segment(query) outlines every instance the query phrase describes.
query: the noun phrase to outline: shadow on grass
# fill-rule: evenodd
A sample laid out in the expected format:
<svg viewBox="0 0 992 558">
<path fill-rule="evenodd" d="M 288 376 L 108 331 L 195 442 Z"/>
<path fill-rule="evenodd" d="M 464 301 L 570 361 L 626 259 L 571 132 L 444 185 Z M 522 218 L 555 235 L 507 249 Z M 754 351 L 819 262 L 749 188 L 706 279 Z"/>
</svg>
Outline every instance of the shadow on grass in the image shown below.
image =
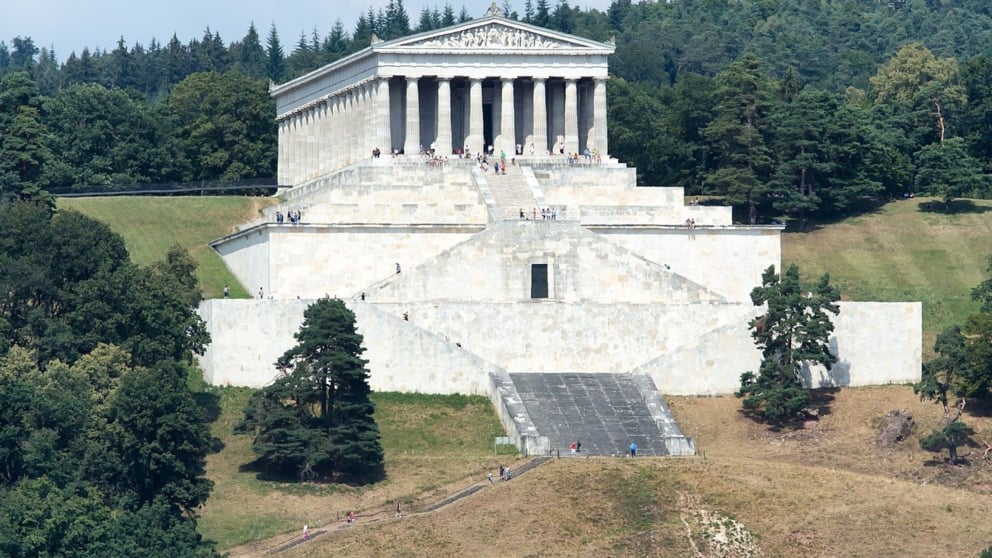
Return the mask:
<svg viewBox="0 0 992 558">
<path fill-rule="evenodd" d="M 354 487 L 377 483 L 386 480 L 387 476 L 385 471 L 375 472 L 365 476 L 358 476 L 335 473 L 323 475 L 312 473 L 302 477 L 297 473 L 288 473 L 267 467 L 259 458 L 250 462 L 240 465 L 238 469 L 240 473 L 254 473 L 256 479 L 260 481 L 275 483 L 291 488 L 306 486 L 331 487 Z"/>
<path fill-rule="evenodd" d="M 918 211 L 927 213 L 946 214 L 983 214 L 992 211 L 992 207 L 975 204 L 971 199 L 956 199 L 946 204 L 939 200 L 924 201 L 919 203 Z"/>
<path fill-rule="evenodd" d="M 969 400 L 965 411 L 968 415 L 976 417 L 992 417 L 992 397 L 988 396 Z"/>
<path fill-rule="evenodd" d="M 195 402 L 201 410 L 206 421 L 213 424 L 220 416 L 222 410 L 221 408 L 219 395 L 212 392 L 200 391 L 192 394 Z"/>
<path fill-rule="evenodd" d="M 861 217 L 878 213 L 891 201 L 878 197 L 866 197 L 857 199 L 845 212 L 829 215 L 817 215 L 808 217 L 805 230 L 801 230 L 797 219 L 785 218 L 785 232 L 803 234 L 817 231 L 852 218 Z M 894 204 L 900 200 L 891 200 Z"/>
<path fill-rule="evenodd" d="M 831 413 L 830 406 L 841 388 L 831 387 L 833 388 L 821 388 L 809 390 L 809 394 L 806 406 L 799 415 L 785 419 L 769 419 L 763 416 L 759 411 L 742 409 L 737 412 L 756 423 L 767 426 L 769 432 L 780 432 L 788 430 L 802 430 L 810 420 L 816 420 Z"/>
</svg>

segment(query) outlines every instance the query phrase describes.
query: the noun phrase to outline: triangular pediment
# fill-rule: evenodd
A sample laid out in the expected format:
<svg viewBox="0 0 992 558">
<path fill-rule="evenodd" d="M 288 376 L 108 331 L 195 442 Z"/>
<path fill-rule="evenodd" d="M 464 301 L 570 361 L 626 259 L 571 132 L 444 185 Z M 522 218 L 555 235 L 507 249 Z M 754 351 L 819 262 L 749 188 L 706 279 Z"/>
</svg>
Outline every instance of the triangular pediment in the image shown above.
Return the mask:
<svg viewBox="0 0 992 558">
<path fill-rule="evenodd" d="M 374 50 L 436 49 L 441 51 L 458 50 L 485 50 L 491 52 L 495 50 L 606 50 L 612 52 L 614 46 L 566 34 L 557 32 L 499 17 L 487 17 L 483 19 L 374 45 Z"/>
</svg>

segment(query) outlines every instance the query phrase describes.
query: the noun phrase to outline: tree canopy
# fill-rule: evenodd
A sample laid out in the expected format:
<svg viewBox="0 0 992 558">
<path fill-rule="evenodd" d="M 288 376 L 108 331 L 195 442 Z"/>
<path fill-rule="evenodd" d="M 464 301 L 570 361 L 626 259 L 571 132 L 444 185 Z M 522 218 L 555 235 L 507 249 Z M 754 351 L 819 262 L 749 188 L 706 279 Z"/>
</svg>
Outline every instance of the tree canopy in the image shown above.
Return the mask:
<svg viewBox="0 0 992 558">
<path fill-rule="evenodd" d="M 213 483 L 205 478 L 205 457 L 212 444 L 203 413 L 186 385 L 191 356 L 209 339 L 193 308 L 199 293 L 184 251 L 176 248 L 167 261 L 146 269 L 131 263 L 122 239 L 106 226 L 75 212 L 55 212 L 43 202 L 0 202 L 0 446 L 0 554 L 7 556 L 216 556 L 196 532 L 195 510 L 205 502 Z"/>
</svg>

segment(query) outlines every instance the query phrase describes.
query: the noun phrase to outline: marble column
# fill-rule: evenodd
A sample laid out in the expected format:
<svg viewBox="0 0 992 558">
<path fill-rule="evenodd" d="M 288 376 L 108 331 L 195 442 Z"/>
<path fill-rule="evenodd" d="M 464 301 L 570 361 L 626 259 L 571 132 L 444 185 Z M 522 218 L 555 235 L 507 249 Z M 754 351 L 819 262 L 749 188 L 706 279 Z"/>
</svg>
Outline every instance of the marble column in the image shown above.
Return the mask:
<svg viewBox="0 0 992 558">
<path fill-rule="evenodd" d="M 567 79 L 565 83 L 564 131 L 565 149 L 566 154 L 578 152 L 579 146 L 578 114 L 577 91 L 577 81 L 573 79 Z"/>
<path fill-rule="evenodd" d="M 277 162 L 277 184 L 282 185 L 286 185 L 286 152 L 287 147 L 286 120 L 278 120 Z"/>
<path fill-rule="evenodd" d="M 594 147 L 603 158 L 607 157 L 609 152 L 608 147 L 607 106 L 606 80 L 601 78 L 595 80 L 593 105 Z"/>
<path fill-rule="evenodd" d="M 373 123 L 374 143 L 373 148 L 378 148 L 383 155 L 388 155 L 392 148 L 391 139 L 390 104 L 389 79 L 379 79 L 376 83 L 375 103 L 376 109 L 376 116 Z"/>
<path fill-rule="evenodd" d="M 419 155 L 421 142 L 420 138 L 419 95 L 418 78 L 414 77 L 407 77 L 406 110 L 406 125 L 404 147 L 404 151 L 407 156 L 415 156 Z"/>
<path fill-rule="evenodd" d="M 494 147 L 495 154 L 498 155 L 502 152 L 505 152 L 508 158 L 512 157 L 514 152 L 516 140 L 515 132 L 514 103 L 514 97 L 513 92 L 514 83 L 512 78 L 502 78 L 501 83 L 500 122 L 500 129 Z"/>
<path fill-rule="evenodd" d="M 298 112 L 291 117 L 292 155 L 291 168 L 292 170 L 291 177 L 293 185 L 298 185 L 301 181 L 301 164 L 304 146 L 301 140 L 301 116 Z"/>
<path fill-rule="evenodd" d="M 339 129 L 340 107 L 340 96 L 336 95 L 328 100 L 327 119 L 328 124 L 327 131 L 329 135 L 328 146 L 326 152 L 329 167 L 338 168 L 341 145 L 338 136 L 335 132 Z"/>
<path fill-rule="evenodd" d="M 481 153 L 484 148 L 483 144 L 484 140 L 483 108 L 482 79 L 470 79 L 469 133 L 466 143 L 470 150 L 471 154 Z"/>
<path fill-rule="evenodd" d="M 439 156 L 450 156 L 453 150 L 452 145 L 452 126 L 450 79 L 444 78 L 438 78 L 437 108 L 436 112 L 437 118 L 436 154 Z"/>
<path fill-rule="evenodd" d="M 547 112 L 546 80 L 542 78 L 535 78 L 533 92 L 533 134 L 531 143 L 534 147 L 534 155 L 545 155 L 548 149 Z M 525 147 L 525 153 L 530 154 L 530 146 Z"/>
<path fill-rule="evenodd" d="M 315 118 L 316 124 L 315 128 L 316 164 L 316 175 L 320 176 L 327 171 L 328 164 L 325 156 L 328 150 L 329 137 L 327 131 L 327 124 L 326 101 L 321 101 L 315 107 Z"/>
</svg>

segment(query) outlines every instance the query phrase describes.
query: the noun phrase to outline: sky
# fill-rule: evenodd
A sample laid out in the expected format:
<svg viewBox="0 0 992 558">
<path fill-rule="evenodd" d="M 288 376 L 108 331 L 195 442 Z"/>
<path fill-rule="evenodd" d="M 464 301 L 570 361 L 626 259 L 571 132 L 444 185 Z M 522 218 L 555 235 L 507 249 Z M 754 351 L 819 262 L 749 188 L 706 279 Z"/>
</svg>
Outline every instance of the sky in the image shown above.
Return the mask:
<svg viewBox="0 0 992 558">
<path fill-rule="evenodd" d="M 323 38 L 339 18 L 349 34 L 360 16 L 371 8 L 377 12 L 388 4 L 388 0 L 68 0 L 0 0 L 0 39 L 10 47 L 14 37 L 30 37 L 36 46 L 53 48 L 58 59 L 63 62 L 71 52 L 80 53 L 83 48 L 113 50 L 122 35 L 130 49 L 136 42 L 148 46 L 153 37 L 164 45 L 175 33 L 183 43 L 202 37 L 206 28 L 218 32 L 226 44 L 241 40 L 253 21 L 264 43 L 270 27 L 274 22 L 287 55 L 303 30 L 310 37 L 314 27 Z M 410 21 L 415 27 L 423 7 L 442 9 L 449 2 L 457 15 L 464 6 L 472 18 L 482 17 L 492 0 L 403 0 Z M 570 0 L 569 6 L 605 11 L 613 0 Z M 522 14 L 525 0 L 510 0 L 511 7 Z M 549 5 L 554 7 L 558 0 L 549 0 Z"/>
</svg>

